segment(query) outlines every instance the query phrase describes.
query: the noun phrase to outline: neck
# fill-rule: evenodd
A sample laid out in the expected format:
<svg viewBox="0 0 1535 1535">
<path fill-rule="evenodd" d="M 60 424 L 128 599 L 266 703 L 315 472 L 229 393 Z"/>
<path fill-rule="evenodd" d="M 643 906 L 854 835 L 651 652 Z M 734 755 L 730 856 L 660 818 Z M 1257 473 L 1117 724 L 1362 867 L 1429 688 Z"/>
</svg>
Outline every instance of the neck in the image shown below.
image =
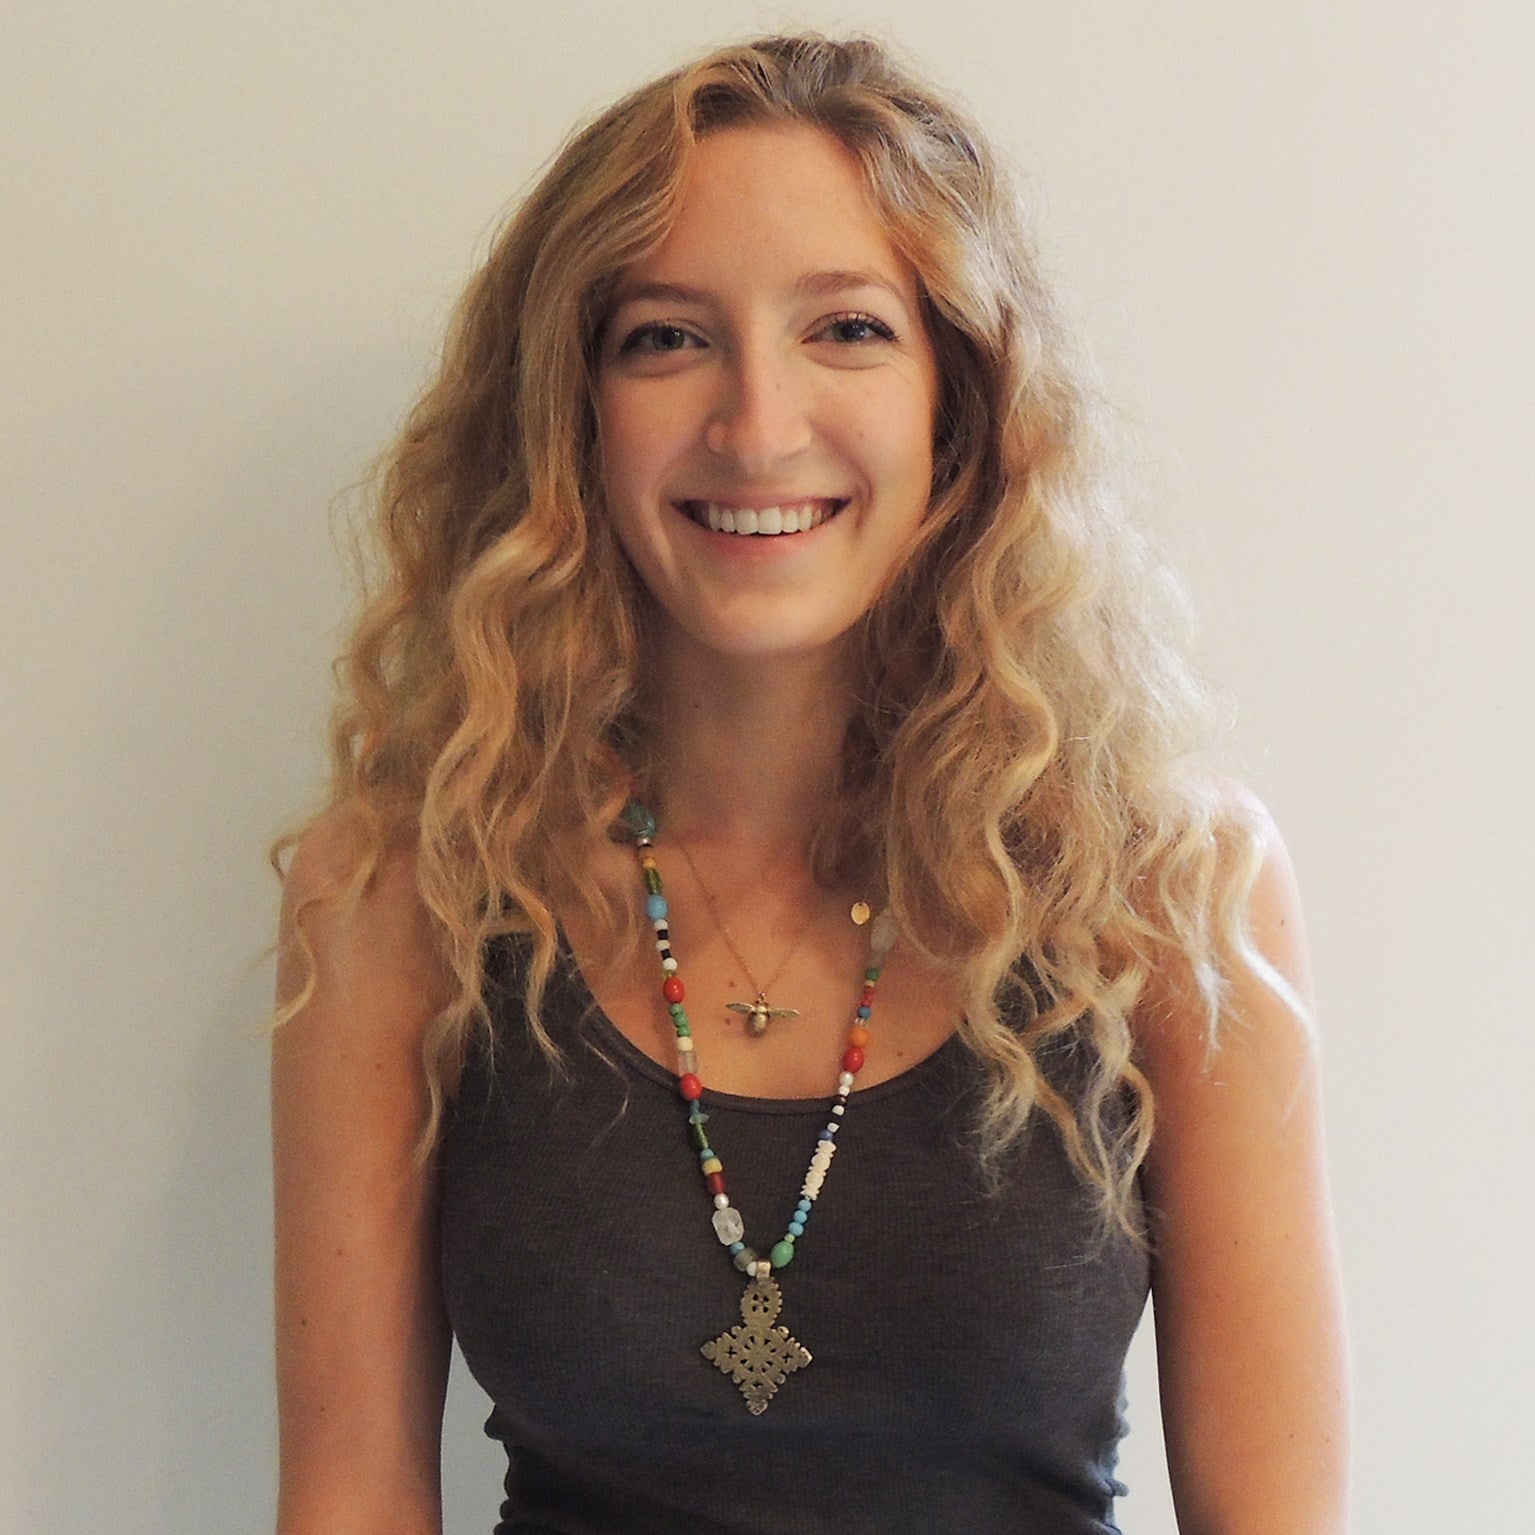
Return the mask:
<svg viewBox="0 0 1535 1535">
<path fill-rule="evenodd" d="M 652 704 L 659 727 L 655 791 L 669 825 L 695 845 L 769 850 L 808 842 L 837 783 L 844 738 L 853 703 L 851 645 L 802 657 L 722 658 L 670 636 L 657 647 Z"/>
</svg>

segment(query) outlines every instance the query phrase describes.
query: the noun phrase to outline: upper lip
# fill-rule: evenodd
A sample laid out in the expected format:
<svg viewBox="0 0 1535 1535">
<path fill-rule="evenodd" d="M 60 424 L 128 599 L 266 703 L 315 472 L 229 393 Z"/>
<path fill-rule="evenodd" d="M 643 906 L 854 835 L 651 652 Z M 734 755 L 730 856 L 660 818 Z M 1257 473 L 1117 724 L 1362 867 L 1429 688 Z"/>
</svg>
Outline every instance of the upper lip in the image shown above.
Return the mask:
<svg viewBox="0 0 1535 1535">
<path fill-rule="evenodd" d="M 694 506 L 710 505 L 733 510 L 750 510 L 759 511 L 779 507 L 814 505 L 831 508 L 844 505 L 848 497 L 783 493 L 751 494 L 750 495 L 736 493 L 722 496 L 698 496 L 678 498 L 678 506 Z"/>
</svg>

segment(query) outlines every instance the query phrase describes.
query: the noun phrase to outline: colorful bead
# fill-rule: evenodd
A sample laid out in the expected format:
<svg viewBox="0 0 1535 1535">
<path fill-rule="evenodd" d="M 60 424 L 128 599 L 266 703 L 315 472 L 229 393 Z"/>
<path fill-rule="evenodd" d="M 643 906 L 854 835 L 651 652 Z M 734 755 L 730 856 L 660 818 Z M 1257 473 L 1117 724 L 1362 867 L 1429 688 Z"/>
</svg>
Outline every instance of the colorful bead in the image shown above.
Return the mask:
<svg viewBox="0 0 1535 1535">
<path fill-rule="evenodd" d="M 678 1090 L 688 1105 L 688 1132 L 699 1154 L 701 1171 L 715 1207 L 711 1219 L 717 1236 L 730 1252 L 735 1266 L 746 1275 L 767 1280 L 773 1269 L 786 1267 L 794 1257 L 796 1240 L 801 1237 L 836 1150 L 836 1136 L 856 1072 L 862 1068 L 870 1035 L 864 1024 L 871 1016 L 874 990 L 881 974 L 880 964 L 895 940 L 897 929 L 888 909 L 875 918 L 870 945 L 872 962 L 866 969 L 839 1074 L 835 1101 L 831 1104 L 829 1122 L 819 1133 L 786 1234 L 763 1260 L 744 1243 L 744 1219 L 729 1201 L 722 1163 L 710 1145 L 704 1126 L 709 1117 L 700 1104 L 703 1085 L 695 1070 L 696 1053 L 683 1003 L 685 991 L 671 947 L 668 914 L 661 873 L 651 848 L 657 827 L 655 817 L 636 799 L 624 806 L 623 818 L 635 841 L 644 886 L 647 916 L 654 928 L 663 977 L 662 990 L 678 1039 Z M 868 921 L 868 906 L 858 902 L 854 920 Z"/>
</svg>

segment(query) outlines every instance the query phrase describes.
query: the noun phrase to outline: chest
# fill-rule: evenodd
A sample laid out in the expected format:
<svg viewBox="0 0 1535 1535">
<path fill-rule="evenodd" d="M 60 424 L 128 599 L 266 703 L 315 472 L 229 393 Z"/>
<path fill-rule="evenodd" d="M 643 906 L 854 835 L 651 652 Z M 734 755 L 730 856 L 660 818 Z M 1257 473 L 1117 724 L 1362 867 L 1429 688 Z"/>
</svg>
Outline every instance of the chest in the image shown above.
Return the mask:
<svg viewBox="0 0 1535 1535">
<path fill-rule="evenodd" d="M 849 1028 L 862 1023 L 870 1035 L 857 1085 L 864 1090 L 901 1074 L 942 1046 L 959 1025 L 962 1010 L 953 982 L 898 941 L 880 971 L 867 1021 L 856 1017 L 870 961 L 870 928 L 851 919 L 857 890 L 831 890 L 789 902 L 770 891 L 734 901 L 726 917 L 681 877 L 666 882 L 670 941 L 702 1079 L 714 1091 L 753 1097 L 783 1099 L 826 1097 L 834 1090 Z M 628 956 L 610 957 L 609 948 L 592 926 L 571 913 L 564 924 L 580 972 L 601 1013 L 622 1036 L 669 1073 L 677 1069 L 676 1031 L 662 988 L 660 957 L 650 941 Z M 622 899 L 642 900 L 631 854 L 616 848 L 604 873 Z"/>
</svg>

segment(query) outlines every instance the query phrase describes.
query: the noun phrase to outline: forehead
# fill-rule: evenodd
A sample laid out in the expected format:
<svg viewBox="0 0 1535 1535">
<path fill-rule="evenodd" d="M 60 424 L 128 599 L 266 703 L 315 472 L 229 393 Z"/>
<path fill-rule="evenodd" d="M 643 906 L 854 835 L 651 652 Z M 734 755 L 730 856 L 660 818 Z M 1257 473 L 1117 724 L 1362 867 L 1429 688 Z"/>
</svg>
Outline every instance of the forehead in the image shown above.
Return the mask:
<svg viewBox="0 0 1535 1535">
<path fill-rule="evenodd" d="M 839 140 L 817 127 L 774 124 L 712 130 L 695 144 L 681 187 L 676 217 L 662 243 L 624 275 L 636 281 L 658 281 L 702 274 L 722 280 L 783 276 L 791 279 L 809 270 L 871 270 L 911 292 L 916 281 L 867 191 L 858 159 Z"/>
</svg>

